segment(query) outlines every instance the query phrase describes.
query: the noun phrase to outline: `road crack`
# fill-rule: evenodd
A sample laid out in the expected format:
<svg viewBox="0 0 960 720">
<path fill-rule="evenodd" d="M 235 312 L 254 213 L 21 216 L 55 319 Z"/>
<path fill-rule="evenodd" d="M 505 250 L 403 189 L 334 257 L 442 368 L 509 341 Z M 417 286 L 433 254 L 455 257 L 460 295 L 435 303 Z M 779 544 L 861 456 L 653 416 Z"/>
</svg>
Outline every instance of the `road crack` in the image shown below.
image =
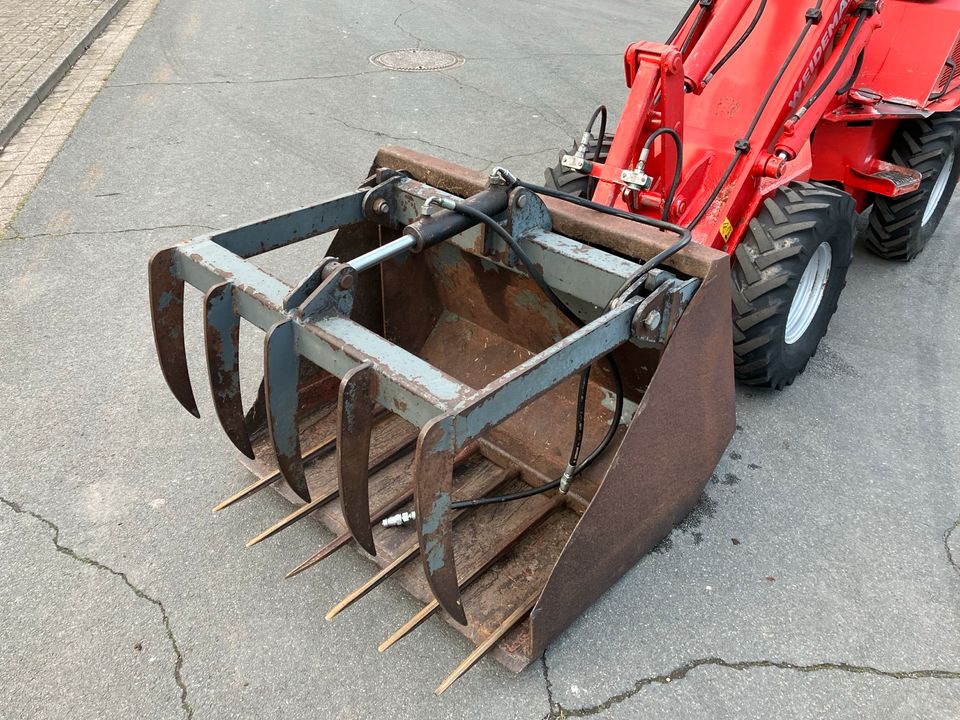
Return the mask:
<svg viewBox="0 0 960 720">
<path fill-rule="evenodd" d="M 960 517 L 958 517 L 956 521 L 948 528 L 944 534 L 943 542 L 945 551 L 948 561 L 957 573 L 960 575 L 960 566 L 954 556 L 950 544 L 951 536 L 960 526 Z"/>
<path fill-rule="evenodd" d="M 597 715 L 631 698 L 650 685 L 659 684 L 668 684 L 682 680 L 693 671 L 699 668 L 712 666 L 741 671 L 764 668 L 770 668 L 803 673 L 826 672 L 843 672 L 881 677 L 899 680 L 935 679 L 960 680 L 960 672 L 937 669 L 902 671 L 886 671 L 874 667 L 837 662 L 828 662 L 806 665 L 780 661 L 764 660 L 729 662 L 721 658 L 713 657 L 693 660 L 665 674 L 646 677 L 636 681 L 632 688 L 616 694 L 593 706 L 573 709 L 564 708 L 560 703 L 556 703 L 544 720 L 560 720 L 567 718 Z"/>
<path fill-rule="evenodd" d="M 543 672 L 548 704 L 548 718 L 554 716 L 554 714 L 559 709 L 559 705 L 554 701 L 552 683 L 549 676 L 549 669 L 545 650 L 541 658 L 543 668 Z"/>
<path fill-rule="evenodd" d="M 59 238 L 73 236 L 106 235 L 132 233 L 177 229 L 203 229 L 213 231 L 217 228 L 201 224 L 184 224 L 182 225 L 163 225 L 151 227 L 118 229 L 110 230 L 74 231 L 58 233 L 42 233 L 26 235 L 15 235 L 13 239 L 23 240 L 43 238 Z"/>
<path fill-rule="evenodd" d="M 412 7 L 398 14 L 393 23 L 394 26 L 403 33 L 417 42 L 416 48 L 418 49 L 422 47 L 423 41 L 421 38 L 408 30 L 403 25 L 399 24 L 402 17 L 420 8 L 415 3 L 411 2 Z"/>
<path fill-rule="evenodd" d="M 452 81 L 461 88 L 472 91 L 498 103 L 515 105 L 529 110 L 538 115 L 543 122 L 561 131 L 564 137 L 574 137 L 576 132 L 566 118 L 555 109 L 546 105 L 542 108 L 516 99 L 511 99 L 495 94 L 480 87 L 467 82 L 448 72 L 439 72 L 441 76 Z M 552 114 L 554 119 L 549 118 L 547 114 Z"/>
<path fill-rule="evenodd" d="M 400 142 L 402 141 L 417 142 L 432 147 L 489 164 L 489 159 L 468 153 L 435 143 L 424 139 L 418 136 L 400 136 L 394 135 L 375 129 L 359 126 L 332 115 L 325 115 L 323 116 L 338 123 L 348 128 L 362 132 L 371 134 L 378 137 L 383 137 Z"/>
<path fill-rule="evenodd" d="M 310 75 L 276 78 L 250 78 L 232 79 L 198 80 L 194 81 L 188 80 L 152 81 L 121 83 L 109 83 L 104 86 L 105 89 L 112 89 L 142 87 L 187 86 L 226 85 L 246 85 L 286 83 L 351 78 L 383 73 L 388 71 L 381 69 L 370 69 L 351 73 L 328 75 Z"/>
<path fill-rule="evenodd" d="M 132 583 L 126 574 L 116 570 L 96 560 L 81 554 L 71 548 L 60 543 L 60 529 L 55 523 L 35 512 L 25 508 L 13 501 L 0 497 L 0 502 L 17 514 L 29 516 L 42 523 L 52 530 L 53 534 L 51 539 L 56 551 L 81 563 L 109 573 L 120 578 L 135 596 L 156 606 L 159 610 L 166 635 L 171 645 L 175 659 L 173 671 L 174 679 L 180 691 L 180 702 L 187 720 L 193 720 L 193 709 L 188 700 L 187 688 L 182 676 L 182 669 L 184 658 L 172 629 L 170 618 L 162 602 L 154 598 Z"/>
</svg>

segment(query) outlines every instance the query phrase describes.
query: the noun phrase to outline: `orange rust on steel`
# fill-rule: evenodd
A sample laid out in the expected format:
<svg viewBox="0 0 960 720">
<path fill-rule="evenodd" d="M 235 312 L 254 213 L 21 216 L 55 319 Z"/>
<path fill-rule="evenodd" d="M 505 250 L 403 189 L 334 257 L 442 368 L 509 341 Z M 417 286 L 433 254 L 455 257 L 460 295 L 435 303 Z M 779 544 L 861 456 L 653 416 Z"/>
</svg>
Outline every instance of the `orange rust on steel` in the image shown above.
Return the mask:
<svg viewBox="0 0 960 720">
<path fill-rule="evenodd" d="M 707 482 L 735 430 L 735 408 L 731 324 L 728 313 L 717 310 L 731 307 L 728 258 L 713 250 L 717 259 L 664 348 L 650 385 L 597 490 L 556 563 L 531 616 L 528 657 L 539 657 L 548 643 L 673 529 L 698 504 Z M 671 428 L 682 428 L 687 442 L 680 442 Z"/>
<path fill-rule="evenodd" d="M 347 530 L 322 547 L 319 551 L 286 574 L 285 578 L 292 578 L 310 567 L 317 564 L 348 543 L 354 536 L 351 530 Z M 412 487 L 408 486 L 393 497 L 370 517 L 368 526 L 370 530 L 379 522 L 409 501 L 414 493 Z"/>
<path fill-rule="evenodd" d="M 502 623 L 455 668 L 435 690 L 435 694 L 439 695 L 446 691 L 450 686 L 474 665 L 505 635 L 514 627 L 531 611 L 540 593 L 536 592 L 531 595 L 505 619 Z"/>
<path fill-rule="evenodd" d="M 633 221 L 604 214 L 549 197 L 541 197 L 550 212 L 554 231 L 592 245 L 606 248 L 636 258 L 648 259 L 676 242 L 676 236 Z M 416 180 L 464 197 L 478 193 L 486 187 L 488 173 L 475 171 L 445 160 L 402 147 L 389 146 L 379 149 L 375 161 L 376 167 L 386 167 L 406 172 Z M 717 251 L 692 242 L 681 252 L 668 259 L 664 264 L 690 276 L 703 278 L 717 257 Z"/>
<path fill-rule="evenodd" d="M 344 375 L 339 387 L 337 426 L 337 466 L 341 513 L 348 528 L 347 536 L 355 538 L 360 546 L 372 555 L 376 554 L 369 503 L 369 476 L 367 471 L 373 422 L 372 415 L 379 386 L 378 376 L 371 363 L 367 362 L 353 368 Z"/>
<path fill-rule="evenodd" d="M 278 533 L 337 497 L 340 489 L 336 488 L 321 497 L 314 499 L 298 508 L 293 512 L 246 543 L 248 548 Z M 415 436 L 405 442 L 369 468 L 370 474 L 374 474 L 396 460 L 410 449 L 416 442 Z"/>
<path fill-rule="evenodd" d="M 422 568 L 431 592 L 445 611 L 461 625 L 466 625 L 467 621 L 457 583 L 456 561 L 452 542 L 453 534 L 451 501 L 453 489 L 454 452 L 449 441 L 454 431 L 450 418 L 440 416 L 432 420 L 422 429 L 413 466 L 413 478 L 415 490 L 414 501 L 418 537 L 422 550 L 420 557 Z"/>
<path fill-rule="evenodd" d="M 208 375 L 215 411 L 225 433 L 241 453 L 253 460 L 254 456 L 246 423 L 241 393 L 239 370 L 239 348 L 240 316 L 236 307 L 234 286 L 229 281 L 210 286 L 204 297 L 204 341 L 206 353 Z"/>
<path fill-rule="evenodd" d="M 419 546 L 418 542 L 413 542 L 403 549 L 398 557 L 334 606 L 326 615 L 326 619 L 330 620 L 350 605 L 360 599 L 388 578 L 419 552 Z M 505 483 L 520 477 L 520 469 L 513 467 L 504 469 L 489 486 L 483 489 L 479 494 L 483 496 Z M 455 511 L 454 520 L 458 517 L 470 508 Z"/>
<path fill-rule="evenodd" d="M 177 259 L 178 247 L 158 251 L 152 257 L 149 263 L 148 283 L 152 325 L 157 355 L 163 375 L 171 391 L 184 408 L 196 417 L 200 417 L 190 380 L 185 350 L 183 321 L 184 315 L 184 281 L 177 276 Z"/>
<path fill-rule="evenodd" d="M 327 558 L 355 537 L 349 529 L 322 547 L 319 551 L 286 574 L 285 578 L 289 579 Z M 379 522 L 410 501 L 414 491 L 412 486 L 408 486 L 398 493 L 376 511 L 368 521 L 371 530 Z M 468 444 L 458 455 L 456 463 L 462 462 L 471 456 L 476 451 L 476 442 Z M 502 478 L 498 483 L 506 482 L 506 478 Z M 374 474 L 376 470 L 371 470 L 370 475 Z"/>
<path fill-rule="evenodd" d="M 334 617 L 375 588 L 401 568 L 419 552 L 419 543 L 413 542 L 406 547 L 394 560 L 365 582 L 358 588 L 346 596 L 327 612 L 325 619 L 331 621 Z"/>
<path fill-rule="evenodd" d="M 536 513 L 532 515 L 513 532 L 503 537 L 500 541 L 476 568 L 463 579 L 458 581 L 458 591 L 463 589 L 481 575 L 535 525 L 552 512 L 564 504 L 565 498 L 561 495 L 555 494 L 549 503 L 544 504 Z M 426 605 L 378 647 L 379 652 L 383 652 L 415 629 L 434 613 L 441 606 L 436 598 Z"/>
<path fill-rule="evenodd" d="M 278 469 L 268 474 L 223 501 L 213 508 L 213 512 L 218 512 L 256 493 L 282 478 L 282 475 Z M 336 435 L 331 435 L 304 455 L 304 463 L 309 462 L 332 451 L 336 444 Z"/>
<path fill-rule="evenodd" d="M 274 470 L 226 499 L 213 508 L 213 512 L 218 512 L 256 493 L 282 478 L 280 470 Z M 304 455 L 304 463 L 308 463 L 327 454 L 336 447 L 336 434 L 331 434 Z M 374 423 L 379 424 L 392 414 L 384 410 L 379 410 L 374 417 Z"/>
</svg>

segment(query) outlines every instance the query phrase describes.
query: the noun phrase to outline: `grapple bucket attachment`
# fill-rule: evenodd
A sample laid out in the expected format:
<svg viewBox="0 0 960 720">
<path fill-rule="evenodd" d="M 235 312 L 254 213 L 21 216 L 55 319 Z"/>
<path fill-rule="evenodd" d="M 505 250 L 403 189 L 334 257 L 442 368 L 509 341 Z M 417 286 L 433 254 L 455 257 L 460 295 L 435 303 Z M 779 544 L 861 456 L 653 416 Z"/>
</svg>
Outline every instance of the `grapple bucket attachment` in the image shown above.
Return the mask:
<svg viewBox="0 0 960 720">
<path fill-rule="evenodd" d="M 353 539 L 382 569 L 327 614 L 330 619 L 391 576 L 425 607 L 380 648 L 387 648 L 438 610 L 478 647 L 450 681 L 489 648 L 509 668 L 520 670 L 693 508 L 734 430 L 734 412 L 728 257 L 693 243 L 647 274 L 635 293 L 614 304 L 607 303 L 642 263 L 668 247 L 675 238 L 642 224 L 507 186 L 473 171 L 404 149 L 386 148 L 379 152 L 369 178 L 356 192 L 246 226 L 207 235 L 155 254 L 150 264 L 150 296 L 156 345 L 164 377 L 183 407 L 198 415 L 183 344 L 184 281 L 204 292 L 205 343 L 214 410 L 228 436 L 258 480 L 221 504 L 219 510 L 272 484 L 297 507 L 250 542 L 260 542 L 310 514 L 338 536 L 289 572 L 297 575 Z M 565 470 L 576 421 L 580 371 L 592 365 L 584 416 L 584 449 L 594 448 L 614 421 L 617 430 L 611 445 L 562 494 L 555 489 L 511 502 L 468 507 L 458 501 L 509 494 L 556 481 Z M 250 258 L 337 229 L 328 256 L 293 287 L 258 268 Z M 240 317 L 264 331 L 263 385 L 245 414 L 240 394 L 238 339 Z M 468 204 L 501 222 L 550 287 L 584 321 L 575 325 L 547 299 L 509 244 L 477 220 L 452 209 L 450 200 Z M 613 419 L 615 383 L 602 358 L 612 353 L 622 373 L 625 412 Z M 380 521 L 397 514 L 416 523 L 383 527 Z"/>
</svg>

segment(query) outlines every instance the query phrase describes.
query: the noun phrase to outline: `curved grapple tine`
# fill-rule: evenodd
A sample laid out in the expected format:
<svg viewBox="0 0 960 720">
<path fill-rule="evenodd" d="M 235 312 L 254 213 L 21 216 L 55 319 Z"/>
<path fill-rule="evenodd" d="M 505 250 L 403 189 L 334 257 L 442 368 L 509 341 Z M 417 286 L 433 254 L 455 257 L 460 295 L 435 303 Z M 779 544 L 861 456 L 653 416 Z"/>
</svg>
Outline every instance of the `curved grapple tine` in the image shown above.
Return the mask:
<svg viewBox="0 0 960 720">
<path fill-rule="evenodd" d="M 415 506 L 421 561 L 428 583 L 439 605 L 460 624 L 467 625 L 467 620 L 462 605 L 454 557 L 452 500 L 454 457 L 452 421 L 439 418 L 426 425 L 420 435 L 414 465 Z"/>
<path fill-rule="evenodd" d="M 341 508 L 344 519 L 354 539 L 370 554 L 376 554 L 369 503 L 368 465 L 374 405 L 378 391 L 378 377 L 370 363 L 364 363 L 345 374 L 340 384 L 338 405 L 337 448 L 338 479 Z"/>
<path fill-rule="evenodd" d="M 208 372 L 215 410 L 223 429 L 238 450 L 251 459 L 255 457 L 247 429 L 241 395 L 239 371 L 239 344 L 240 316 L 234 301 L 234 289 L 232 283 L 224 282 L 210 288 L 205 296 L 205 312 L 204 333 Z"/>
<path fill-rule="evenodd" d="M 148 279 L 152 326 L 157 354 L 163 375 L 172 393 L 184 408 L 196 417 L 200 417 L 190 380 L 184 344 L 183 315 L 184 281 L 177 275 L 176 262 L 176 247 L 155 252 L 149 263 Z"/>
<path fill-rule="evenodd" d="M 290 320 L 283 320 L 272 326 L 266 334 L 264 349 L 264 380 L 268 427 L 276 456 L 279 470 L 293 491 L 306 502 L 310 502 L 310 496 L 305 477 L 299 437 L 299 430 L 297 418 L 298 406 L 299 359 L 297 348 L 294 323 Z"/>
</svg>

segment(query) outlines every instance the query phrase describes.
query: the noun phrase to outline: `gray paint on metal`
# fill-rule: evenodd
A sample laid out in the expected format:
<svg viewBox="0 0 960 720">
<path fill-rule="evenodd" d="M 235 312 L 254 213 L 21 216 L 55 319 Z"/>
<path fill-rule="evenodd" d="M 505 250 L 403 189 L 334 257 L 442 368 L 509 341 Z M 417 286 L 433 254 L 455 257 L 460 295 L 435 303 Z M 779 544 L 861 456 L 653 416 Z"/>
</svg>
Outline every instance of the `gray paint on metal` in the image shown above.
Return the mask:
<svg viewBox="0 0 960 720">
<path fill-rule="evenodd" d="M 213 241 L 243 258 L 247 258 L 301 241 L 363 220 L 362 203 L 367 190 L 361 190 L 344 194 L 324 202 L 265 218 L 258 221 L 215 233 L 210 236 Z"/>
</svg>

